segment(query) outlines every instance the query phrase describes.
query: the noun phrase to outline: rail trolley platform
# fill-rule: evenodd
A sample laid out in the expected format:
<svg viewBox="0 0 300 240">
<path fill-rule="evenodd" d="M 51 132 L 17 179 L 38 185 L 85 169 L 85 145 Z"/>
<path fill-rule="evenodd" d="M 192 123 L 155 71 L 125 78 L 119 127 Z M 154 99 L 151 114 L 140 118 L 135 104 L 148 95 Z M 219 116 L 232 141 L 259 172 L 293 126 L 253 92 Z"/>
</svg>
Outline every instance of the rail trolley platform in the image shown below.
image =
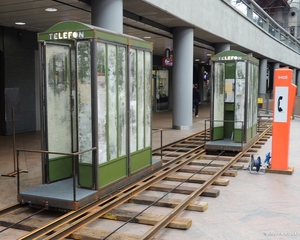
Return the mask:
<svg viewBox="0 0 300 240">
<path fill-rule="evenodd" d="M 220 150 L 237 152 L 241 152 L 247 149 L 248 148 L 258 139 L 259 135 L 256 135 L 258 136 L 252 138 L 251 140 L 246 143 L 236 142 L 233 141 L 229 138 L 225 138 L 220 140 L 210 141 L 206 142 L 205 145 L 206 150 L 211 151 L 218 151 Z"/>
<path fill-rule="evenodd" d="M 134 173 L 129 177 L 125 177 L 118 181 L 98 190 L 94 190 L 76 187 L 75 199 L 74 201 L 73 182 L 73 178 L 64 179 L 53 183 L 47 184 L 43 184 L 23 191 L 18 194 L 18 202 L 25 204 L 29 204 L 33 206 L 44 207 L 47 209 L 72 210 L 77 210 L 101 198 L 105 197 L 105 195 L 110 194 L 117 190 L 121 187 L 125 186 L 149 174 L 155 170 L 159 169 L 162 165 L 162 161 L 153 159 L 152 164 Z M 74 180 L 77 182 L 77 179 Z"/>
</svg>

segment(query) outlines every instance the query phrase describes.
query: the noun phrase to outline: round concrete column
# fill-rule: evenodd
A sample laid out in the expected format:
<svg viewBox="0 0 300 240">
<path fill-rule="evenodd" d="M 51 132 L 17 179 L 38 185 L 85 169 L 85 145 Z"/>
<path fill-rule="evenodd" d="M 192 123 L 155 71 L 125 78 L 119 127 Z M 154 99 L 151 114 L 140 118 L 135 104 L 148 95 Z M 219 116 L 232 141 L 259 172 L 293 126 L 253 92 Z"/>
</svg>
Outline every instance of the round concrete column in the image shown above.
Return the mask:
<svg viewBox="0 0 300 240">
<path fill-rule="evenodd" d="M 230 50 L 230 44 L 228 43 L 218 43 L 214 45 L 215 49 L 215 54 L 219 53 L 220 52 Z"/>
<path fill-rule="evenodd" d="M 115 32 L 122 33 L 123 33 L 123 0 L 92 0 L 91 5 L 92 25 L 110 30 Z"/>
<path fill-rule="evenodd" d="M 274 63 L 273 68 L 275 69 L 273 70 L 280 68 L 280 63 Z"/>
<path fill-rule="evenodd" d="M 260 59 L 259 62 L 259 92 L 258 90 L 259 96 L 257 96 L 266 99 L 266 85 L 267 63 L 267 59 Z"/>
<path fill-rule="evenodd" d="M 194 33 L 192 28 L 180 27 L 175 27 L 173 34 L 173 60 L 174 58 L 173 67 L 173 117 L 172 115 L 173 127 L 175 129 L 191 129 L 192 125 L 192 101 L 193 67 L 193 43 Z"/>
</svg>

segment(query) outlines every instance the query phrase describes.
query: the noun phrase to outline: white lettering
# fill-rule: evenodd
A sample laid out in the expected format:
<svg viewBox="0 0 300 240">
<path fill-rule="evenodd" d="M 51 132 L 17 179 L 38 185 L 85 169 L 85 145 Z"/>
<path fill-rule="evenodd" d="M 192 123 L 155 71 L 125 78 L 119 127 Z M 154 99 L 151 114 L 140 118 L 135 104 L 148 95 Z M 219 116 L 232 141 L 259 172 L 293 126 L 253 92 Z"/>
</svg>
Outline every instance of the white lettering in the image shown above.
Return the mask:
<svg viewBox="0 0 300 240">
<path fill-rule="evenodd" d="M 50 40 L 67 39 L 71 39 L 84 38 L 84 33 L 83 31 L 79 32 L 73 31 L 75 32 L 69 31 L 71 32 L 63 32 L 53 33 L 49 33 L 49 38 Z"/>
<path fill-rule="evenodd" d="M 84 38 L 84 32 L 79 32 L 78 35 L 79 33 L 79 38 Z"/>
<path fill-rule="evenodd" d="M 238 56 L 224 56 L 222 57 L 218 57 L 218 60 L 223 60 L 227 61 L 234 60 L 242 60 L 242 57 Z"/>
<path fill-rule="evenodd" d="M 284 79 L 282 80 L 288 79 L 288 76 L 278 76 L 278 79 Z"/>
<path fill-rule="evenodd" d="M 78 33 L 77 32 L 73 32 L 73 38 L 76 39 L 78 38 Z"/>
</svg>

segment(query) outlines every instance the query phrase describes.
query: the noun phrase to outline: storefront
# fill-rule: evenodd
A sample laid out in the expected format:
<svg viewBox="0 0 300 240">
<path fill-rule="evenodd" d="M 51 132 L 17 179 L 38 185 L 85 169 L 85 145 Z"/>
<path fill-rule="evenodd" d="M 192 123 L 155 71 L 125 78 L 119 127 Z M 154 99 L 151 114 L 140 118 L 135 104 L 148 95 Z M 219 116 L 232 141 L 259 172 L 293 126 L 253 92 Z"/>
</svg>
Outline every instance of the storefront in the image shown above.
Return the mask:
<svg viewBox="0 0 300 240">
<path fill-rule="evenodd" d="M 160 69 L 152 70 L 152 77 L 153 79 L 152 83 L 152 87 L 153 111 L 157 112 L 161 111 L 165 111 L 169 109 L 169 69 L 162 69 L 164 68 Z"/>
</svg>

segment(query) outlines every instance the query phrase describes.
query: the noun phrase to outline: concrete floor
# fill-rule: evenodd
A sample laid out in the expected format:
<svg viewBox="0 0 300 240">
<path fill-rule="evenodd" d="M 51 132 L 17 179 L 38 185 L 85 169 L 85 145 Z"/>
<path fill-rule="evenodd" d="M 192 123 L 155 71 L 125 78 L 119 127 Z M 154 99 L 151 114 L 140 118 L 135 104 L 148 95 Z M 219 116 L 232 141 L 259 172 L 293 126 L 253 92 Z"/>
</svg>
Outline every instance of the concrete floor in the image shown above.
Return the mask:
<svg viewBox="0 0 300 240">
<path fill-rule="evenodd" d="M 295 118 L 291 123 L 289 165 L 294 167 L 293 175 L 273 174 L 269 173 L 263 174 L 252 174 L 246 170 L 239 171 L 237 177 L 230 178 L 230 183 L 227 187 L 212 186 L 220 190 L 220 195 L 216 198 L 200 197 L 196 200 L 208 203 L 208 209 L 204 212 L 184 211 L 181 216 L 193 219 L 192 226 L 187 230 L 181 230 L 167 229 L 157 235 L 158 238 L 175 240 L 180 239 L 277 239 L 300 239 L 300 165 L 299 154 L 300 118 Z M 209 105 L 201 105 L 199 111 L 199 118 L 193 117 L 193 127 L 189 130 L 172 130 L 172 113 L 168 111 L 153 114 L 153 128 L 163 128 L 163 145 L 170 143 L 204 129 L 204 120 L 209 118 Z M 27 153 L 20 156 L 20 168 L 30 172 L 21 174 L 21 190 L 41 183 L 41 163 L 39 154 Z M 12 136 L 0 136 L 0 174 L 4 175 L 14 171 L 12 144 Z M 17 202 L 16 195 L 17 189 L 16 178 L 0 176 L 0 210 Z M 40 143 L 40 134 L 36 133 L 17 134 L 16 139 L 16 148 L 39 149 Z M 123 223 L 99 219 L 88 227 L 101 227 L 101 229 L 112 230 Z M 136 224 L 128 224 L 119 231 L 129 233 L 142 235 L 150 226 L 142 226 L 136 227 Z M 0 239 L 15 239 L 25 234 L 21 231 L 13 230 L 8 230 L 0 234 Z M 266 153 L 271 151 L 272 137 L 260 150 L 258 154 L 263 160 Z M 153 149 L 160 146 L 160 134 L 156 132 L 153 136 Z M 163 213 L 171 210 L 163 210 L 157 207 L 153 207 L 146 211 Z M 124 208 L 131 209 L 133 205 L 127 204 Z M 180 198 L 179 194 L 171 194 Z"/>
</svg>

